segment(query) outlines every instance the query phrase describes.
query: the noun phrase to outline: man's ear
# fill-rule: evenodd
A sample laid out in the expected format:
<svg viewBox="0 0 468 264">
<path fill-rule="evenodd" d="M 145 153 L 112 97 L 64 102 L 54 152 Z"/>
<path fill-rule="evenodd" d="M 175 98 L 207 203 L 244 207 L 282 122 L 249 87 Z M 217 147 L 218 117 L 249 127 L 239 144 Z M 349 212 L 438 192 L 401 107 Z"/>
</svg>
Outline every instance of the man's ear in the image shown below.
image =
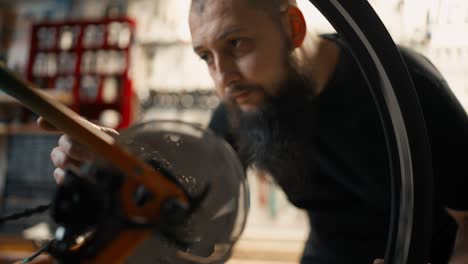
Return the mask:
<svg viewBox="0 0 468 264">
<path fill-rule="evenodd" d="M 293 5 L 289 5 L 287 10 L 290 30 L 292 43 L 294 48 L 300 47 L 303 43 L 306 35 L 307 29 L 306 22 L 302 12 L 298 7 Z"/>
</svg>

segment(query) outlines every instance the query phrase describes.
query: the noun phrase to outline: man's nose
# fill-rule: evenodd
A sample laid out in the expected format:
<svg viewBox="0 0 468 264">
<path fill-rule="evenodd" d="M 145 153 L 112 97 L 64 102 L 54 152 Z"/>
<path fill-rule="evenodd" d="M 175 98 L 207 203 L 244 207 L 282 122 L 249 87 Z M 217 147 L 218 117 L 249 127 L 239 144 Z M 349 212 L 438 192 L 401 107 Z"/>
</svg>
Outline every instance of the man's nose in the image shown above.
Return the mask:
<svg viewBox="0 0 468 264">
<path fill-rule="evenodd" d="M 215 76 L 216 82 L 216 86 L 220 89 L 221 95 L 224 95 L 226 88 L 240 80 L 240 73 L 234 60 L 228 56 L 224 57 L 219 55 L 216 61 L 216 78 Z"/>
</svg>

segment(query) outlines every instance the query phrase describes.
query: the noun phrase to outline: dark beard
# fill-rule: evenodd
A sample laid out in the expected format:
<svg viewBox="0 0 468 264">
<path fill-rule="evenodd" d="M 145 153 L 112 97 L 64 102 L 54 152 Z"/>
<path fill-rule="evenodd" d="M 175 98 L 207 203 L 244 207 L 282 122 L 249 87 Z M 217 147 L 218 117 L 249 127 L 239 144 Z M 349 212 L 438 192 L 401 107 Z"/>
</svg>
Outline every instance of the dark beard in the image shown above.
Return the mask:
<svg viewBox="0 0 468 264">
<path fill-rule="evenodd" d="M 301 198 L 305 188 L 311 180 L 311 175 L 316 168 L 313 161 L 316 132 L 315 122 L 314 83 L 310 80 L 294 72 L 278 87 L 280 92 L 277 96 L 266 98 L 265 102 L 255 112 L 243 113 L 237 108 L 231 106 L 231 120 L 237 128 L 237 148 L 239 156 L 245 167 L 252 166 L 269 173 L 283 189 L 293 203 Z"/>
</svg>

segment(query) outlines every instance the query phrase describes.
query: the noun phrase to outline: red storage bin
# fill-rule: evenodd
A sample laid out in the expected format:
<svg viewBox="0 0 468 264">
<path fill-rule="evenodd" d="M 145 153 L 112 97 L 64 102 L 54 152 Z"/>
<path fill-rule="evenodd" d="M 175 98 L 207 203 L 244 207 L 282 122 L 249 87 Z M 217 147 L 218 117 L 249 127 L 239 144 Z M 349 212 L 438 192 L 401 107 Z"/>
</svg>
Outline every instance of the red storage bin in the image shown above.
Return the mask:
<svg viewBox="0 0 468 264">
<path fill-rule="evenodd" d="M 74 20 L 58 22 L 47 22 L 34 24 L 32 29 L 30 53 L 27 70 L 27 78 L 44 89 L 66 92 L 72 94 L 73 102 L 71 106 L 73 110 L 90 120 L 102 125 L 107 125 L 101 122 L 105 114 L 112 115 L 116 121 L 114 128 L 118 129 L 125 128 L 131 124 L 134 110 L 135 95 L 129 70 L 131 56 L 130 51 L 132 42 L 134 38 L 135 26 L 135 21 L 127 17 L 107 18 L 99 20 Z"/>
</svg>

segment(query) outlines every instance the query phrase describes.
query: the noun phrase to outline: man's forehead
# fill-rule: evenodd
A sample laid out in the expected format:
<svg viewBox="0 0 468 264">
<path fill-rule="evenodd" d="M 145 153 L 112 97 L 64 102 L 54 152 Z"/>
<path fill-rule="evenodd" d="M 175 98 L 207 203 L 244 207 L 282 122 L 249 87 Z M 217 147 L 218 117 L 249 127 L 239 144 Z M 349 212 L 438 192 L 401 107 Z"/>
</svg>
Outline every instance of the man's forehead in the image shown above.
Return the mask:
<svg viewBox="0 0 468 264">
<path fill-rule="evenodd" d="M 193 0 L 196 1 L 200 1 L 200 3 L 204 3 L 202 7 L 194 7 L 192 6 L 190 14 L 191 20 L 194 18 L 199 21 L 202 20 L 211 20 L 216 18 L 242 16 L 251 11 L 252 11 L 246 3 L 247 0 Z"/>
<path fill-rule="evenodd" d="M 240 2 L 248 1 L 250 0 L 192 0 L 192 4 L 191 13 L 193 15 L 206 15 L 212 13 L 222 13 L 231 10 L 234 4 L 240 4 Z"/>
<path fill-rule="evenodd" d="M 194 35 L 203 35 L 207 32 L 214 32 L 219 30 L 223 30 L 227 27 L 230 27 L 235 24 L 237 25 L 241 24 L 247 20 L 249 15 L 253 11 L 242 5 L 241 1 L 249 1 L 247 0 L 193 0 L 196 1 L 205 1 L 205 7 L 202 13 L 197 10 L 192 10 L 190 16 L 190 27 L 193 33 L 198 33 Z"/>
</svg>

